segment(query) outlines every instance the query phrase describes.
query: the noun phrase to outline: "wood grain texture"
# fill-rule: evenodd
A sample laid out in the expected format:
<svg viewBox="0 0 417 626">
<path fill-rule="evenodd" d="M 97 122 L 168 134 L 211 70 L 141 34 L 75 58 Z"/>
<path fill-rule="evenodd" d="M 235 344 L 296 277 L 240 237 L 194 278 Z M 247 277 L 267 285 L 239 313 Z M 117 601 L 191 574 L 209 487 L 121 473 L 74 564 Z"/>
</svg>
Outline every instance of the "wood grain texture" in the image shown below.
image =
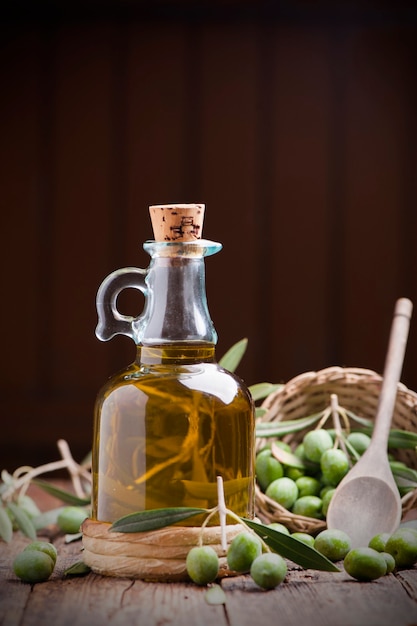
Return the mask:
<svg viewBox="0 0 417 626">
<path fill-rule="evenodd" d="M 78 578 L 63 578 L 64 571 L 81 557 L 80 542 L 65 544 L 62 535 L 50 534 L 44 538 L 54 542 L 58 551 L 57 565 L 51 578 L 46 582 L 32 586 L 20 582 L 10 569 L 14 556 L 30 541 L 17 533 L 11 545 L 0 544 L 0 623 L 4 626 L 38 626 L 42 623 L 52 623 L 58 626 L 96 626 L 106 623 L 116 626 L 157 626 L 161 624 L 180 626 L 191 623 L 200 626 L 208 626 L 216 622 L 220 626 L 251 626 L 260 619 L 274 624 L 279 613 L 279 623 L 285 626 L 296 626 L 303 622 L 318 626 L 407 626 L 417 623 L 417 569 L 405 570 L 384 577 L 370 583 L 359 583 L 343 572 L 332 573 L 303 570 L 288 561 L 289 569 L 285 582 L 275 589 L 267 592 L 259 589 L 248 575 L 221 580 L 226 596 L 226 605 L 208 605 L 205 599 L 205 589 L 189 583 L 150 583 L 138 580 L 108 578 L 93 574 Z"/>
<path fill-rule="evenodd" d="M 349 626 L 353 625 L 388 626 L 395 624 L 413 624 L 417 615 L 415 602 L 410 599 L 404 585 L 391 575 L 367 584 L 359 583 L 351 578 L 344 572 L 333 574 L 291 570 L 285 582 L 277 589 L 264 595 L 260 594 L 252 580 L 246 578 L 244 582 L 228 580 L 223 582 L 228 598 L 227 605 L 231 626 L 254 623 L 262 614 L 262 620 L 275 621 L 279 609 L 279 623 L 283 626 L 292 626 L 303 622 L 323 626 Z M 233 591 L 229 596 L 228 589 Z"/>
</svg>

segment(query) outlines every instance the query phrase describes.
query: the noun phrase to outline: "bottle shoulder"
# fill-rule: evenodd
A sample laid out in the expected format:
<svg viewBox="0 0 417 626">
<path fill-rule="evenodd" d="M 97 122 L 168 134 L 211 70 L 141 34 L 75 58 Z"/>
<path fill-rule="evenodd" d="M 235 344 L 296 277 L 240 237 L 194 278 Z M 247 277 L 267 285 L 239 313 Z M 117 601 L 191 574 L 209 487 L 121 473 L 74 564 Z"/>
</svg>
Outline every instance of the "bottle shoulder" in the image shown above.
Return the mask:
<svg viewBox="0 0 417 626">
<path fill-rule="evenodd" d="M 196 363 L 179 366 L 163 364 L 149 365 L 135 363 L 111 376 L 98 394 L 108 396 L 127 386 L 131 386 L 148 395 L 158 394 L 162 392 L 171 398 L 188 393 L 199 394 L 207 396 L 211 395 L 226 404 L 230 404 L 236 399 L 252 404 L 252 399 L 247 386 L 237 375 L 223 368 L 216 362 L 209 363 Z"/>
</svg>

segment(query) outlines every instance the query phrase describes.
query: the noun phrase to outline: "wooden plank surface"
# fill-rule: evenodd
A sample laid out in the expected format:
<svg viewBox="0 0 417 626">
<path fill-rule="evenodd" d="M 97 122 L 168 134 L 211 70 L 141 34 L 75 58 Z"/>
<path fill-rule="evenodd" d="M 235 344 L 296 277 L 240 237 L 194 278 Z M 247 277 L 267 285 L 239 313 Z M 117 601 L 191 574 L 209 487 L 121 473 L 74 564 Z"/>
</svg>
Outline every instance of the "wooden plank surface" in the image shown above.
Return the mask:
<svg viewBox="0 0 417 626">
<path fill-rule="evenodd" d="M 264 623 L 275 623 L 279 611 L 279 626 L 293 626 L 304 623 L 321 626 L 389 626 L 414 623 L 417 616 L 416 593 L 416 577 L 412 589 L 413 599 L 408 596 L 407 590 L 401 581 L 392 575 L 380 579 L 371 583 L 359 583 L 343 572 L 337 574 L 320 572 L 290 570 L 286 582 L 277 589 L 266 594 L 259 593 L 254 583 L 249 579 L 234 581 L 230 579 L 223 583 L 228 599 L 227 603 L 231 626 L 255 623 L 261 614 Z"/>
<path fill-rule="evenodd" d="M 305 570 L 288 561 L 288 572 L 285 582 L 273 591 L 260 590 L 248 575 L 221 580 L 226 597 L 225 605 L 208 605 L 205 596 L 206 589 L 190 583 L 151 583 L 138 580 L 108 578 L 91 573 L 83 577 L 64 577 L 65 570 L 82 558 L 82 545 L 80 541 L 65 544 L 65 537 L 53 528 L 45 533 L 44 539 L 54 543 L 58 552 L 57 564 L 51 578 L 46 582 L 32 586 L 19 581 L 12 571 L 13 559 L 31 540 L 16 532 L 10 545 L 0 542 L 0 626 L 40 626 L 46 624 L 57 626 L 162 626 L 212 626 L 253 626 L 260 619 L 267 624 L 279 623 L 279 626 L 298 626 L 304 622 L 314 626 L 411 626 L 417 624 L 417 566 L 391 574 L 370 583 L 358 583 L 344 572 L 334 573 Z M 61 502 L 32 486 L 29 492 L 42 510 L 59 506 Z M 57 485 L 67 487 L 66 481 L 58 481 Z"/>
<path fill-rule="evenodd" d="M 52 538 L 58 550 L 57 566 L 50 580 L 32 587 L 19 581 L 11 571 L 13 557 L 30 541 L 18 534 L 11 545 L 0 544 L 0 625 L 5 626 L 38 626 L 43 623 L 58 626 L 93 626 L 107 624 L 114 626 L 156 626 L 162 624 L 177 626 L 188 624 L 207 626 L 215 623 L 219 626 L 251 626 L 261 619 L 266 623 L 276 623 L 278 616 L 280 626 L 295 626 L 304 623 L 316 626 L 408 626 L 417 623 L 417 568 L 389 575 L 370 583 L 359 583 L 343 572 L 334 574 L 301 569 L 290 563 L 286 581 L 274 591 L 261 591 L 248 576 L 225 579 L 221 583 L 226 595 L 226 605 L 211 606 L 205 600 L 205 588 L 185 583 L 151 583 L 135 580 L 106 578 L 91 573 L 84 577 L 74 578 L 62 577 L 65 569 L 80 559 L 80 542 L 65 544 L 62 535 Z"/>
</svg>

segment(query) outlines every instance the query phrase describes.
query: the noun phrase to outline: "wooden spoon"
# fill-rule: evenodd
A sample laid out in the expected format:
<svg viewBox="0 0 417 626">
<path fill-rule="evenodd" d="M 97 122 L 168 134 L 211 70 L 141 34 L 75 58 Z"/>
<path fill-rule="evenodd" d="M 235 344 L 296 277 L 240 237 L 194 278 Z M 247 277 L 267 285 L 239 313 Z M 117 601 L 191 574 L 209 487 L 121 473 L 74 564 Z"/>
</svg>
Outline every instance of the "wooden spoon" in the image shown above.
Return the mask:
<svg viewBox="0 0 417 626">
<path fill-rule="evenodd" d="M 352 548 L 367 546 L 371 538 L 381 532 L 392 533 L 400 524 L 402 509 L 400 495 L 389 464 L 387 449 L 389 434 L 399 381 L 402 369 L 413 305 L 409 299 L 401 298 L 396 303 L 390 336 L 376 418 L 370 445 L 361 457 L 339 484 L 331 500 L 327 515 L 327 528 L 344 530 L 352 540 Z"/>
</svg>

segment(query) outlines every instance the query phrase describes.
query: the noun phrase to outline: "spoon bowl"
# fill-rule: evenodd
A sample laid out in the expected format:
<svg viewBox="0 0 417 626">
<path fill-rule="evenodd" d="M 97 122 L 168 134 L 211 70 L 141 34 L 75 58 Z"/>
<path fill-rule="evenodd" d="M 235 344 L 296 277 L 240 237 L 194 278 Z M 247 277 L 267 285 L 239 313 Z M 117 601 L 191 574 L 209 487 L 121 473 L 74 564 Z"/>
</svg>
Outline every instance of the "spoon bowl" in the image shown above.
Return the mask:
<svg viewBox="0 0 417 626">
<path fill-rule="evenodd" d="M 371 538 L 381 532 L 392 533 L 400 524 L 402 509 L 400 495 L 392 474 L 387 453 L 388 439 L 398 386 L 404 358 L 412 309 L 412 302 L 404 297 L 396 302 L 376 418 L 370 445 L 366 451 L 339 484 L 330 502 L 326 519 L 328 528 L 344 530 L 351 537 L 352 548 L 367 546 Z"/>
<path fill-rule="evenodd" d="M 367 472 L 369 466 L 364 463 L 358 469 L 357 476 L 349 476 L 349 479 L 339 485 L 338 489 L 333 496 L 327 515 L 327 527 L 345 531 L 351 539 L 352 548 L 367 546 L 371 538 L 379 533 L 385 532 L 392 533 L 398 526 L 400 522 L 402 509 L 400 496 L 388 463 L 387 468 L 389 472 L 384 476 L 381 470 L 380 476 L 366 475 L 361 472 Z M 371 462 L 375 468 L 379 462 L 382 471 L 381 458 Z"/>
</svg>

